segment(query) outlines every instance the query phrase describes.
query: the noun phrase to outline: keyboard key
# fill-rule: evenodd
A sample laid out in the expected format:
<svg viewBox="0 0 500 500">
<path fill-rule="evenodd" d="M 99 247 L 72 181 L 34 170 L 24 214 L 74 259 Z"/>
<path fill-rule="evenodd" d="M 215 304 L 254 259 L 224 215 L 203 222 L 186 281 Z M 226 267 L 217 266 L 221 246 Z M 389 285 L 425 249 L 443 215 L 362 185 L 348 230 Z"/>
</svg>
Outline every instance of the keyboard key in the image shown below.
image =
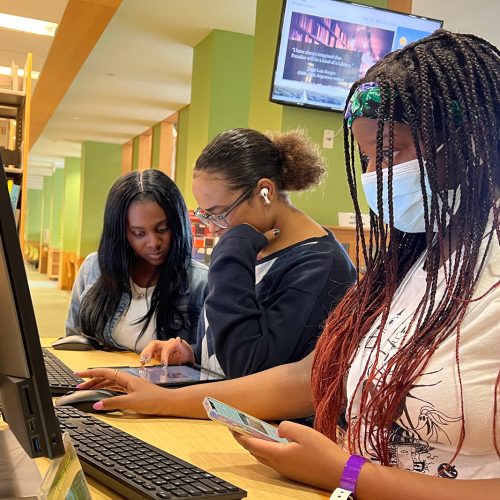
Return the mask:
<svg viewBox="0 0 500 500">
<path fill-rule="evenodd" d="M 189 495 L 185 490 L 178 488 L 180 489 L 171 490 L 170 494 L 171 493 L 175 497 L 188 497 Z"/>
<path fill-rule="evenodd" d="M 189 484 L 188 485 L 184 485 L 183 488 L 186 491 L 191 495 L 194 496 L 203 494 L 202 493 L 202 491 L 196 488 Z"/>
</svg>

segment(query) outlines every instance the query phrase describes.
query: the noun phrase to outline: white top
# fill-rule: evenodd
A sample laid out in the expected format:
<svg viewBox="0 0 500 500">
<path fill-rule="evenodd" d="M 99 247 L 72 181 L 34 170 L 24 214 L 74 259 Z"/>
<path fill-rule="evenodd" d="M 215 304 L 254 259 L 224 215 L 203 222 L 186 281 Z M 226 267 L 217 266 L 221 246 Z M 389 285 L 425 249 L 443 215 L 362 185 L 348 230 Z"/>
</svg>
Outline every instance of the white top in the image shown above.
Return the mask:
<svg viewBox="0 0 500 500">
<path fill-rule="evenodd" d="M 493 431 L 493 410 L 495 382 L 500 369 L 500 285 L 493 290 L 478 301 L 470 303 L 460 327 L 459 352 L 465 422 L 465 439 L 458 455 L 449 469 L 443 470 L 453 457 L 459 441 L 461 426 L 461 405 L 456 357 L 457 337 L 455 333 L 440 345 L 430 359 L 423 373 L 415 382 L 412 389 L 404 400 L 399 418 L 393 427 L 389 442 L 390 463 L 402 469 L 434 475 L 464 479 L 500 477 L 500 461 L 494 448 Z M 381 342 L 378 363 L 379 370 L 384 370 L 384 365 L 411 334 L 407 331 L 412 317 L 426 287 L 426 273 L 423 269 L 424 255 L 413 267 L 395 294 Z M 372 368 L 376 352 L 375 343 L 380 321 L 377 322 L 361 344 L 348 373 L 347 386 L 348 405 L 354 399 L 351 415 L 347 415 L 348 422 L 354 420 L 359 407 L 360 390 L 355 394 L 356 388 L 368 359 Z M 500 247 L 495 234 L 473 297 L 479 297 L 500 280 Z M 446 279 L 442 268 L 439 277 L 436 304 L 443 295 Z M 497 414 L 497 440 L 500 439 L 500 416 Z M 366 456 L 370 455 L 369 450 L 360 450 Z M 483 248 L 486 242 L 483 238 Z"/>
<path fill-rule="evenodd" d="M 132 296 L 129 308 L 120 318 L 117 323 L 113 332 L 113 337 L 114 341 L 125 349 L 134 351 L 140 353 L 150 341 L 156 339 L 156 312 L 152 317 L 144 333 L 140 335 L 145 322 L 137 322 L 145 316 L 148 310 L 155 287 L 155 286 L 144 288 L 140 287 L 131 281 Z"/>
</svg>

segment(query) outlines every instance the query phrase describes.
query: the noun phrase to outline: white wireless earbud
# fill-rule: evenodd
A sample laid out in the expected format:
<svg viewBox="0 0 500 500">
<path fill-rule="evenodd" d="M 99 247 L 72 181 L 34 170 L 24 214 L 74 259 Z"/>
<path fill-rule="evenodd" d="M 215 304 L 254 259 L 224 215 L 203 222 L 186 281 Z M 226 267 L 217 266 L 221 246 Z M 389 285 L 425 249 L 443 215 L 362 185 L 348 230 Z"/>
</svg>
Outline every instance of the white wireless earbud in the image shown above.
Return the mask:
<svg viewBox="0 0 500 500">
<path fill-rule="evenodd" d="M 269 190 L 267 187 L 263 187 L 260 191 L 260 195 L 264 200 L 265 205 L 270 205 L 271 203 L 271 201 L 268 196 L 269 194 Z"/>
</svg>

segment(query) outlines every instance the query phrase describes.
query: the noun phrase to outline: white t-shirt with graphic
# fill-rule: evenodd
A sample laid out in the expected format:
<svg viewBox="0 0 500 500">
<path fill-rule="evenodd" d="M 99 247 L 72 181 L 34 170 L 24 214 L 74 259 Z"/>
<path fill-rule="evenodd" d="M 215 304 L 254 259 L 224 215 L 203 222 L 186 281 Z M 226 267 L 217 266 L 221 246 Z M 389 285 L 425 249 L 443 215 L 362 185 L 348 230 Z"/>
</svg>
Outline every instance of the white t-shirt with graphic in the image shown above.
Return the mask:
<svg viewBox="0 0 500 500">
<path fill-rule="evenodd" d="M 428 362 L 423 373 L 415 382 L 403 402 L 398 420 L 394 424 L 389 441 L 389 452 L 391 465 L 407 470 L 445 477 L 463 479 L 500 477 L 500 461 L 494 447 L 493 428 L 493 411 L 495 382 L 500 369 L 500 285 L 479 301 L 470 303 L 460 329 L 459 353 L 465 423 L 465 439 L 458 455 L 450 465 L 460 438 L 462 414 L 456 355 L 457 337 L 453 334 L 439 346 Z M 377 366 L 383 371 L 386 363 L 411 334 L 407 332 L 410 322 L 426 288 L 426 273 L 423 268 L 425 257 L 423 255 L 410 271 L 396 293 L 390 311 L 382 336 Z M 355 420 L 361 389 L 356 389 L 368 359 L 370 367 L 374 365 L 375 343 L 380 323 L 379 320 L 362 342 L 349 371 L 347 382 L 348 407 L 353 402 L 352 411 L 347 416 L 347 422 Z M 495 234 L 482 272 L 473 296 L 478 298 L 500 280 L 500 247 Z M 444 272 L 441 267 L 436 302 L 443 296 L 446 283 Z M 496 440 L 500 443 L 500 413 L 497 419 Z M 369 450 L 360 450 L 367 456 L 371 455 Z"/>
</svg>

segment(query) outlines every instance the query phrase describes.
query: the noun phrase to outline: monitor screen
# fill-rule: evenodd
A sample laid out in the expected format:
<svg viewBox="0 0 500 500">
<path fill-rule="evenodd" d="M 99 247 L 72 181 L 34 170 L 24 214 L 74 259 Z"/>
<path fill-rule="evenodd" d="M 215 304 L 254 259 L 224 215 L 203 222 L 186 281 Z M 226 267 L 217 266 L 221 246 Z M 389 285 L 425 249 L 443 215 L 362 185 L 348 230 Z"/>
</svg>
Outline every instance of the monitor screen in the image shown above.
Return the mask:
<svg viewBox="0 0 500 500">
<path fill-rule="evenodd" d="M 64 450 L 59 426 L 53 407 L 35 318 L 22 257 L 4 169 L 0 158 L 0 313 L 1 320 L 0 331 L 0 402 L 2 415 L 20 444 L 30 457 L 46 457 L 53 458 L 63 454 Z"/>
<path fill-rule="evenodd" d="M 430 34 L 442 26 L 442 21 L 336 0 L 284 0 L 271 91 L 271 101 L 282 104 L 337 111 L 343 111 L 348 92 L 355 81 L 364 76 L 369 68 L 388 53 Z"/>
</svg>

